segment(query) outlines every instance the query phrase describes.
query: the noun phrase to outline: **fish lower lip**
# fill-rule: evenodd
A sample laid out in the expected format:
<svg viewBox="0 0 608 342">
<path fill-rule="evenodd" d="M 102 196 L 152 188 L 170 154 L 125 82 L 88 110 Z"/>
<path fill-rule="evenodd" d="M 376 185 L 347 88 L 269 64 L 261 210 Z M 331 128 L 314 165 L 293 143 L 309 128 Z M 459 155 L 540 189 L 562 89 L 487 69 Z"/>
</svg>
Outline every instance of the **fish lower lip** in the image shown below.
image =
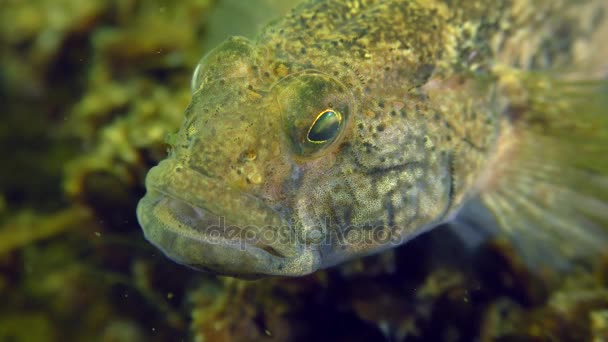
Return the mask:
<svg viewBox="0 0 608 342">
<path fill-rule="evenodd" d="M 224 216 L 216 215 L 204 209 L 193 206 L 182 200 L 165 195 L 159 200 L 158 205 L 165 205 L 166 209 L 175 219 L 183 224 L 180 228 L 191 231 L 192 236 L 196 236 L 201 243 L 222 245 L 226 247 L 230 247 L 244 249 L 246 244 L 250 248 L 258 248 L 276 257 L 284 258 L 287 256 L 270 245 L 262 243 L 257 236 L 255 231 L 244 229 L 227 221 Z M 186 233 L 182 231 L 179 233 Z"/>
<path fill-rule="evenodd" d="M 275 257 L 284 258 L 288 257 L 286 252 L 272 246 L 270 242 L 266 243 L 261 240 L 260 235 L 264 233 L 254 225 L 242 227 L 229 221 L 227 217 L 215 214 L 206 209 L 195 206 L 179 198 L 167 194 L 161 191 L 153 191 L 148 196 L 159 196 L 154 201 L 154 210 L 158 217 L 162 217 L 167 221 L 165 226 L 176 234 L 202 245 L 215 245 L 222 248 L 232 248 L 242 250 L 254 250 L 270 254 Z M 164 248 L 153 241 L 160 249 Z"/>
<path fill-rule="evenodd" d="M 146 238 L 172 260 L 191 267 L 216 273 L 246 277 L 264 274 L 299 275 L 310 273 L 319 267 L 319 254 L 314 250 L 306 247 L 293 238 L 292 227 L 260 200 L 248 195 L 233 191 L 215 180 L 180 165 L 178 161 L 165 160 L 150 171 L 146 179 L 147 194 L 138 202 L 137 217 Z"/>
<path fill-rule="evenodd" d="M 197 269 L 220 274 L 244 276 L 251 274 L 266 274 L 268 266 L 275 265 L 288 258 L 269 244 L 264 244 L 243 238 L 245 231 L 236 226 L 224 223 L 223 218 L 204 209 L 193 206 L 188 203 L 155 190 L 149 190 L 138 206 L 138 219 L 142 227 L 146 239 L 159 249 L 168 257 L 174 261 Z"/>
</svg>

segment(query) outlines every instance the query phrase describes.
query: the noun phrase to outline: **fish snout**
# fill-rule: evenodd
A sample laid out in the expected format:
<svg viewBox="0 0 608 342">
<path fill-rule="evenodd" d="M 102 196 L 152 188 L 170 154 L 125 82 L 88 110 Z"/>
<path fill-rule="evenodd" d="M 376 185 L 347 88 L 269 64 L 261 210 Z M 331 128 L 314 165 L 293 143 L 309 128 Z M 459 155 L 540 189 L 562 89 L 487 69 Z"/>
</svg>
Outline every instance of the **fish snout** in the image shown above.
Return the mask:
<svg viewBox="0 0 608 342">
<path fill-rule="evenodd" d="M 216 180 L 184 166 L 177 161 L 168 159 L 151 170 L 146 180 L 147 193 L 138 205 L 137 216 L 146 238 L 172 260 L 196 269 L 222 274 L 244 277 L 253 277 L 263 275 L 303 275 L 315 271 L 320 263 L 318 251 L 306 245 L 298 235 L 293 225 L 257 198 L 234 190 Z"/>
</svg>

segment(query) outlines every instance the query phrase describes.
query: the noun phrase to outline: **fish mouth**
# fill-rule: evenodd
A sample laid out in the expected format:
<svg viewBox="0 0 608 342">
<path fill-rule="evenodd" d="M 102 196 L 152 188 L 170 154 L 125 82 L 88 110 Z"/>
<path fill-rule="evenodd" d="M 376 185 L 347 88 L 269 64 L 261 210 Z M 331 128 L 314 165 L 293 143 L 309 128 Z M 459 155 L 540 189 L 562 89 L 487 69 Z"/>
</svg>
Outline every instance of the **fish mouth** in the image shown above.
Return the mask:
<svg viewBox="0 0 608 342">
<path fill-rule="evenodd" d="M 146 238 L 172 260 L 196 269 L 218 274 L 249 278 L 265 275 L 288 275 L 295 276 L 308 274 L 316 270 L 319 264 L 319 253 L 299 241 L 294 227 L 259 199 L 232 189 L 216 179 L 202 174 L 173 159 L 168 159 L 151 169 L 146 178 L 147 193 L 140 201 L 137 208 L 137 217 Z"/>
</svg>

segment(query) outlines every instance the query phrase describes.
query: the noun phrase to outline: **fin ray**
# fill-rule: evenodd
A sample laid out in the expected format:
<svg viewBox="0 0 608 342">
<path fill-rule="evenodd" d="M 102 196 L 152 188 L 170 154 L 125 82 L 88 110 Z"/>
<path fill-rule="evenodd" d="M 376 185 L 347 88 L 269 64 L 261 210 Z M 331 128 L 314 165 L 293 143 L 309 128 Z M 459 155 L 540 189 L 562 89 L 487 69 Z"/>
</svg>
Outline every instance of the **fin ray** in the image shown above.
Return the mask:
<svg viewBox="0 0 608 342">
<path fill-rule="evenodd" d="M 497 158 L 491 160 L 487 177 L 483 177 L 480 186 L 481 200 L 494 214 L 497 221 L 507 235 L 511 237 L 530 265 L 535 266 L 543 265 L 556 266 L 570 265 L 573 260 L 586 259 L 604 251 L 608 245 L 608 80 L 587 80 L 577 81 L 557 79 L 547 74 L 507 70 L 509 83 L 505 91 L 512 107 L 503 122 L 501 135 L 497 143 Z"/>
</svg>

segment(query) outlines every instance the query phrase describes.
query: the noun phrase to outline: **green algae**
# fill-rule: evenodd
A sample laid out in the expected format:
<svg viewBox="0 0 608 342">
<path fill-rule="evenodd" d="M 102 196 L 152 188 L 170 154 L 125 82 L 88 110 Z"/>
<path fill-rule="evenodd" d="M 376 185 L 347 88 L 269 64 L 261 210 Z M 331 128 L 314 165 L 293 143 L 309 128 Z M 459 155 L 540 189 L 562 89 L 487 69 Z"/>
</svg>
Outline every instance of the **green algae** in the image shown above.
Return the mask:
<svg viewBox="0 0 608 342">
<path fill-rule="evenodd" d="M 64 233 L 69 230 L 80 229 L 82 224 L 87 224 L 91 225 L 92 215 L 88 209 L 81 207 L 74 207 L 49 215 L 45 215 L 32 211 L 24 211 L 14 215 L 0 227 L 0 255 L 5 255 L 13 250 L 23 248 L 35 242 Z"/>
</svg>

